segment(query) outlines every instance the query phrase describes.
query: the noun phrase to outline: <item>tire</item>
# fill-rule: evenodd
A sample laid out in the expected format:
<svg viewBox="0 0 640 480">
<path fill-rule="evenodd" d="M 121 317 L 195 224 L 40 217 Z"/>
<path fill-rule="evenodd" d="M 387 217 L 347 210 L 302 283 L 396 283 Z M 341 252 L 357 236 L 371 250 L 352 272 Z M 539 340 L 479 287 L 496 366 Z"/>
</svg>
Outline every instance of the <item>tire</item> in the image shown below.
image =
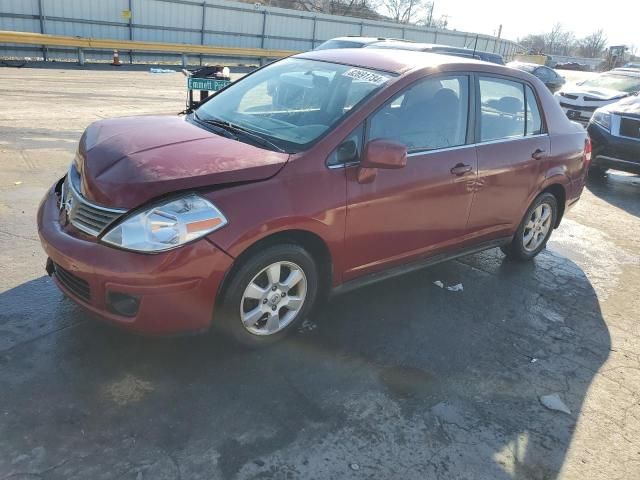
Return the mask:
<svg viewBox="0 0 640 480">
<path fill-rule="evenodd" d="M 532 259 L 540 253 L 545 247 L 557 222 L 558 206 L 556 197 L 550 193 L 541 193 L 533 202 L 524 216 L 512 240 L 508 245 L 501 247 L 502 252 L 509 258 L 521 261 L 527 261 Z M 545 217 L 545 220 L 540 220 L 541 216 Z M 549 212 L 547 218 L 545 212 Z M 534 238 L 530 237 L 532 234 Z"/>
<path fill-rule="evenodd" d="M 301 322 L 312 309 L 318 295 L 319 283 L 318 269 L 313 258 L 305 249 L 295 244 L 281 244 L 268 247 L 245 260 L 235 270 L 222 294 L 220 315 L 215 316 L 213 324 L 215 328 L 245 346 L 253 348 L 268 346 L 281 340 L 296 329 Z"/>
</svg>

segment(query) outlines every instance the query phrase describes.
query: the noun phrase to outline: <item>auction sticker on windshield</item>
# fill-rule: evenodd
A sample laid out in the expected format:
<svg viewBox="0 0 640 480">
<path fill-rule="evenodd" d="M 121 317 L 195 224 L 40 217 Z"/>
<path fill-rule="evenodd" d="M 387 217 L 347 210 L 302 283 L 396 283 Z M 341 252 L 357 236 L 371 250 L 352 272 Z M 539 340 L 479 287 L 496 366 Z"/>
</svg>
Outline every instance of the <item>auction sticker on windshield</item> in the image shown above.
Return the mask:
<svg viewBox="0 0 640 480">
<path fill-rule="evenodd" d="M 373 72 L 366 70 L 355 68 L 351 68 L 350 70 L 346 71 L 343 75 L 351 78 L 355 80 L 371 83 L 376 85 L 380 85 L 386 82 L 389 77 Z"/>
</svg>

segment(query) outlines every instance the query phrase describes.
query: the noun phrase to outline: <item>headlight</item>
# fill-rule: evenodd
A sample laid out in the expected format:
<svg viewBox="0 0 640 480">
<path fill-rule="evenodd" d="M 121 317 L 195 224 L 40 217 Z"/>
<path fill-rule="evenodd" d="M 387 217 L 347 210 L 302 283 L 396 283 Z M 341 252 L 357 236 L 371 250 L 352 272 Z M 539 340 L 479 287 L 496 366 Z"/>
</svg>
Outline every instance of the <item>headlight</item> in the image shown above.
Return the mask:
<svg viewBox="0 0 640 480">
<path fill-rule="evenodd" d="M 126 249 L 144 252 L 158 252 L 171 249 L 201 237 L 222 227 L 228 223 L 224 215 L 209 201 L 195 194 L 189 194 L 185 196 L 157 205 L 135 214 L 115 226 L 102 237 L 103 242 Z"/>
<path fill-rule="evenodd" d="M 610 132 L 611 126 L 611 114 L 604 111 L 596 110 L 591 118 L 591 122 L 592 122 L 600 126 L 606 130 Z"/>
</svg>

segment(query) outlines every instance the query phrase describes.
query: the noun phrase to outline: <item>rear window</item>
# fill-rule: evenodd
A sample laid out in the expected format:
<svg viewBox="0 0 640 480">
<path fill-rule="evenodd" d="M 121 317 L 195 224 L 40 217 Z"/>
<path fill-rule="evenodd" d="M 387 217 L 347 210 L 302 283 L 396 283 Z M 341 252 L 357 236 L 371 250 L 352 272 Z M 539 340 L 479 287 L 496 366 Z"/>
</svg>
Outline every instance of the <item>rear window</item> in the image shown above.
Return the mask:
<svg viewBox="0 0 640 480">
<path fill-rule="evenodd" d="M 481 141 L 489 141 L 535 135 L 544 133 L 544 127 L 541 113 L 539 109 L 536 95 L 531 87 L 517 81 L 512 81 L 500 78 L 480 78 L 481 117 Z"/>
<path fill-rule="evenodd" d="M 521 137 L 525 135 L 525 103 L 523 85 L 517 82 L 495 78 L 480 78 L 481 120 L 481 141 L 485 141 Z"/>
<path fill-rule="evenodd" d="M 525 89 L 526 93 L 527 110 L 526 123 L 526 135 L 537 135 L 543 133 L 543 128 L 542 117 L 537 102 L 536 97 L 531 87 L 527 85 Z"/>
</svg>

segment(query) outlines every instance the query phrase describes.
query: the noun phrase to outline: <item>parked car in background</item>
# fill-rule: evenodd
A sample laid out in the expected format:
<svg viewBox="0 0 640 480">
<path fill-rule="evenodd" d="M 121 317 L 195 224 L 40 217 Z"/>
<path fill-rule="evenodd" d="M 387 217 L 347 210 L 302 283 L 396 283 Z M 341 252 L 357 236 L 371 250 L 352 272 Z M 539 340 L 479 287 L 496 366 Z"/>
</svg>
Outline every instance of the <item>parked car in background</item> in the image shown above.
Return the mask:
<svg viewBox="0 0 640 480">
<path fill-rule="evenodd" d="M 469 49 L 444 45 L 415 42 L 397 41 L 389 40 L 391 41 L 370 44 L 365 47 L 369 48 L 392 49 L 417 51 L 442 54 L 466 58 L 471 58 L 501 65 L 504 65 L 504 61 L 501 55 L 486 52 L 476 51 Z"/>
<path fill-rule="evenodd" d="M 595 174 L 602 175 L 610 168 L 640 174 L 640 95 L 634 95 L 596 110 L 588 126 L 588 132 L 592 141 L 592 160 L 591 171 Z"/>
<path fill-rule="evenodd" d="M 553 69 L 539 64 L 519 62 L 511 62 L 506 65 L 509 67 L 518 69 L 532 74 L 541 80 L 553 94 L 554 93 L 559 90 L 566 82 L 565 78 L 560 75 Z"/>
<path fill-rule="evenodd" d="M 555 63 L 554 68 L 563 70 L 582 71 L 590 71 L 591 67 L 589 65 L 576 62 L 567 62 L 563 63 Z"/>
<path fill-rule="evenodd" d="M 623 65 L 623 68 L 627 68 L 640 69 L 640 62 L 630 62 Z"/>
<path fill-rule="evenodd" d="M 314 49 L 317 50 L 342 48 L 382 48 L 421 51 L 444 54 L 468 58 L 472 58 L 497 64 L 504 65 L 504 60 L 501 55 L 494 53 L 473 50 L 468 48 L 456 47 L 445 45 L 416 42 L 408 40 L 377 37 L 355 37 L 340 37 L 328 40 Z"/>
<path fill-rule="evenodd" d="M 566 212 L 580 197 L 590 159 L 590 144 L 585 130 L 568 120 L 541 81 L 524 72 L 483 62 L 410 51 L 377 49 L 309 51 L 272 63 L 249 74 L 204 101 L 195 111 L 184 116 L 142 116 L 98 121 L 86 129 L 67 174 L 46 193 L 37 215 L 38 233 L 48 258 L 46 269 L 66 295 L 107 321 L 140 332 L 164 334 L 206 330 L 212 326 L 245 344 L 256 346 L 272 343 L 297 328 L 319 298 L 462 255 L 498 246 L 512 259 L 529 260 L 539 254 Z"/>
<path fill-rule="evenodd" d="M 339 37 L 327 40 L 315 48 L 314 50 L 336 49 L 351 48 L 362 48 L 370 45 L 387 42 L 387 41 L 392 40 L 400 43 L 402 40 L 389 39 L 382 37 L 373 37 L 351 36 L 346 36 L 344 37 Z"/>
<path fill-rule="evenodd" d="M 438 53 L 459 56 L 467 56 L 500 65 L 505 65 L 504 58 L 499 54 L 466 48 L 435 44 L 432 44 L 431 48 L 424 51 L 429 51 L 433 53 Z"/>
<path fill-rule="evenodd" d="M 640 91 L 640 71 L 619 71 L 611 70 L 575 84 L 568 84 L 555 94 L 557 100 L 569 118 L 586 126 L 596 109 L 618 101 L 623 98 L 636 93 Z"/>
</svg>

